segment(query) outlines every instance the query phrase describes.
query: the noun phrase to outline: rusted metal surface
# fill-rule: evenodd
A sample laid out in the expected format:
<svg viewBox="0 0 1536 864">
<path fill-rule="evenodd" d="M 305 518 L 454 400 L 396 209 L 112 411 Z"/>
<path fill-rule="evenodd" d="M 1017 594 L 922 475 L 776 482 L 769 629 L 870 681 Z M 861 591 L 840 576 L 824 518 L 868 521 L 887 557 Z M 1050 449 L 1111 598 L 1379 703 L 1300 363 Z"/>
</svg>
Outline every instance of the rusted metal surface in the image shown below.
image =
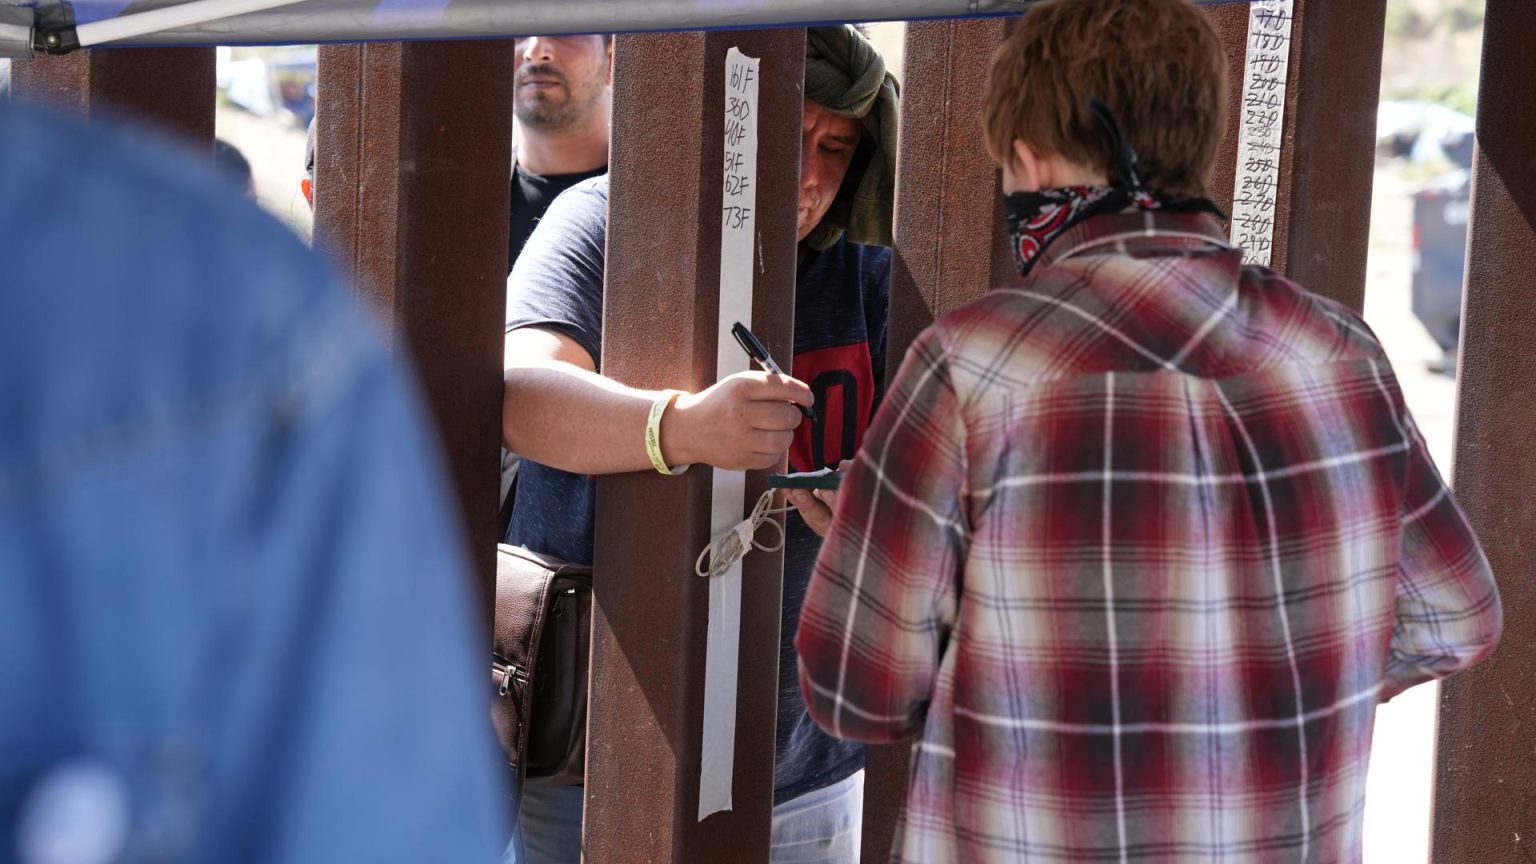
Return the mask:
<svg viewBox="0 0 1536 864">
<path fill-rule="evenodd" d="M 906 743 L 871 745 L 867 748 L 863 817 L 861 840 L 861 861 L 883 862 L 889 860 L 897 822 L 905 805 L 910 773 L 911 745 Z"/>
<path fill-rule="evenodd" d="M 12 61 L 12 90 L 16 97 L 44 100 L 88 116 L 104 111 L 158 126 L 199 144 L 210 146 L 214 136 L 215 88 L 215 49 L 211 48 L 116 49 L 97 48 L 57 56 L 39 55 Z"/>
<path fill-rule="evenodd" d="M 390 323 L 394 338 L 407 349 L 425 390 L 457 491 L 480 596 L 488 598 L 493 579 L 498 507 L 501 376 L 511 150 L 511 84 L 515 53 L 509 41 L 326 46 L 320 50 L 316 163 L 316 242 Z"/>
<path fill-rule="evenodd" d="M 766 862 L 772 799 L 782 555 L 754 551 L 744 559 L 733 808 L 698 822 L 698 809 L 709 583 L 693 574 L 696 555 L 709 542 L 710 470 L 700 465 L 679 478 L 645 472 L 599 477 L 595 537 L 595 614 L 584 845 L 588 862 Z M 762 256 L 754 284 L 753 328 L 777 357 L 791 356 L 795 275 L 795 231 L 804 52 L 803 30 L 620 36 L 616 42 L 611 188 L 602 367 L 606 375 L 637 387 L 702 389 L 715 381 L 723 148 L 724 57 L 731 46 L 761 60 L 757 215 Z M 766 475 L 755 472 L 747 483 L 747 508 L 766 488 Z"/>
<path fill-rule="evenodd" d="M 1003 19 L 914 22 L 907 26 L 903 65 L 906 71 L 903 89 L 888 359 L 892 375 L 910 343 L 933 319 L 1011 278 L 1013 268 L 1005 245 L 999 174 L 986 152 L 981 122 L 984 89 L 991 58 L 1009 23 Z"/>
<path fill-rule="evenodd" d="M 90 112 L 90 88 L 95 51 L 78 51 L 72 54 L 54 56 L 40 55 L 12 60 L 11 85 L 13 98 L 45 102 L 88 116 Z M 210 94 L 209 111 L 213 110 L 212 94 Z"/>
<path fill-rule="evenodd" d="M 1477 121 L 1478 150 L 1475 163 L 1466 290 L 1462 323 L 1454 489 L 1491 561 L 1503 600 L 1505 619 L 1502 642 L 1490 659 L 1442 684 L 1438 734 L 1432 855 L 1436 863 L 1529 861 L 1536 856 L 1536 755 L 1531 731 L 1536 728 L 1536 462 L 1531 455 L 1536 449 L 1536 297 L 1529 276 L 1536 249 L 1536 104 L 1530 97 L 1531 82 L 1536 81 L 1536 5 L 1526 0 L 1488 0 Z"/>
<path fill-rule="evenodd" d="M 904 51 L 904 76 L 886 381 L 892 380 L 912 340 L 937 317 L 1014 278 L 1005 239 L 999 173 L 986 152 L 981 123 L 984 90 L 991 57 L 1012 23 L 1001 19 L 917 22 L 908 25 Z M 872 862 L 888 861 L 896 822 L 905 802 L 911 746 L 904 743 L 868 748 L 861 860 Z"/>
<path fill-rule="evenodd" d="M 314 241 L 350 280 L 354 290 L 371 297 L 392 323 L 396 320 L 395 292 L 398 280 L 399 188 L 401 181 L 401 42 L 357 45 L 328 45 L 319 47 L 318 60 L 314 204 Z"/>
<path fill-rule="evenodd" d="M 1363 309 L 1374 164 L 1375 133 L 1387 0 L 1297 0 L 1293 33 L 1282 173 L 1274 259 L 1276 269 L 1313 291 L 1336 300 L 1358 311 Z"/>
<path fill-rule="evenodd" d="M 1386 0 L 1341 3 L 1336 0 L 1296 0 L 1274 239 L 1271 267 L 1312 290 L 1361 311 L 1363 306 L 1374 159 L 1376 107 L 1378 103 Z M 1247 46 L 1249 4 L 1206 6 L 1205 10 L 1228 51 L 1230 101 L 1227 126 L 1212 185 L 1212 198 L 1230 214 L 1236 166 L 1238 121 L 1242 114 L 1242 85 Z"/>
</svg>

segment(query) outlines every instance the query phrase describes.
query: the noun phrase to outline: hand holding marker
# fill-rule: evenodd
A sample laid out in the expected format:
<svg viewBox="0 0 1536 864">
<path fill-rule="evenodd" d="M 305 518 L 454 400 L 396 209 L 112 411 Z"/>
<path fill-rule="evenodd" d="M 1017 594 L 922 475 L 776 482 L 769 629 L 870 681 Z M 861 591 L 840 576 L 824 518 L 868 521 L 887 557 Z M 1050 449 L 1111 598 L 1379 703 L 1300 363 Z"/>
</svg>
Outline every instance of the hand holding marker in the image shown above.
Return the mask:
<svg viewBox="0 0 1536 864">
<path fill-rule="evenodd" d="M 828 467 L 818 471 L 789 474 L 770 474 L 769 487 L 788 489 L 792 501 L 815 533 L 824 536 L 831 513 L 827 504 L 830 499 L 814 499 L 811 495 L 826 496 L 832 494 L 838 487 L 842 475 L 839 470 Z M 759 340 L 740 321 L 733 324 L 732 333 L 751 359 L 773 374 L 785 375 Z M 814 412 L 806 406 L 794 403 L 805 419 L 816 420 Z M 815 504 L 822 512 L 807 512 Z M 820 490 L 815 494 L 809 490 Z"/>
<path fill-rule="evenodd" d="M 759 340 L 743 325 L 739 322 L 735 322 L 732 329 L 732 334 L 751 359 L 761 365 L 765 371 L 782 376 L 788 377 L 776 363 Z M 816 416 L 812 409 L 798 403 L 794 403 L 796 407 L 805 418 L 815 422 Z"/>
</svg>

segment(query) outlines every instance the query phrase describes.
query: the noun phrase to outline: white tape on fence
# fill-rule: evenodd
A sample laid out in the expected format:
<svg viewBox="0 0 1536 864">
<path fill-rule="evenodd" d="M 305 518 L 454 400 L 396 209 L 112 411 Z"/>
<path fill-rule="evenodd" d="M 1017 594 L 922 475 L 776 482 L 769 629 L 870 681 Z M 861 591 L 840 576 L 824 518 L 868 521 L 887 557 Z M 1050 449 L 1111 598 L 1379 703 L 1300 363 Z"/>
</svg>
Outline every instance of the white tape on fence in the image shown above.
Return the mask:
<svg viewBox="0 0 1536 864">
<path fill-rule="evenodd" d="M 1251 4 L 1235 178 L 1231 241 L 1244 249 L 1245 263 L 1267 265 L 1271 263 L 1278 199 L 1278 188 L 1282 151 L 1294 0 L 1256 0 Z"/>
<path fill-rule="evenodd" d="M 756 221 L 755 217 L 758 143 L 757 116 L 760 68 L 759 59 L 747 57 L 733 46 L 728 53 L 725 65 L 724 179 L 722 201 L 719 307 L 717 334 L 717 376 L 721 378 L 750 369 L 750 362 L 730 332 L 735 321 L 751 329 Z M 740 635 L 742 563 L 737 559 L 725 575 L 711 578 L 707 644 L 699 808 L 698 819 L 732 807 Z M 715 469 L 713 474 L 711 536 L 720 536 L 742 520 L 745 507 L 745 473 Z"/>
</svg>

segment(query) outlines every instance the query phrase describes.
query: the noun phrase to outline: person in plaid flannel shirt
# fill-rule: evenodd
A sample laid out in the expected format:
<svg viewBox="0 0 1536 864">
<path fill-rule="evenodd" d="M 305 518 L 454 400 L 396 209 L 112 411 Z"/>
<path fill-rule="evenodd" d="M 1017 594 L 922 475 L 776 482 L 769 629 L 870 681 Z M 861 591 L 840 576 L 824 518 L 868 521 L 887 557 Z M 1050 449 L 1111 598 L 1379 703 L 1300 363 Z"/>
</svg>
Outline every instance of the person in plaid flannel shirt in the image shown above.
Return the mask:
<svg viewBox="0 0 1536 864">
<path fill-rule="evenodd" d="M 1487 560 L 1419 436 L 1382 347 L 1358 314 L 1260 267 L 1244 266 L 1203 199 L 1225 113 L 1226 57 L 1206 18 L 1186 0 L 1048 0 L 1026 14 L 993 60 L 985 120 L 989 149 L 1000 164 L 1019 279 L 944 317 L 917 337 L 844 480 L 796 635 L 800 678 L 811 715 L 834 735 L 879 743 L 920 736 L 893 854 L 901 862 L 1359 862 L 1366 772 L 1375 706 L 1410 686 L 1465 669 L 1491 651 L 1501 631 L 1501 607 Z"/>
</svg>

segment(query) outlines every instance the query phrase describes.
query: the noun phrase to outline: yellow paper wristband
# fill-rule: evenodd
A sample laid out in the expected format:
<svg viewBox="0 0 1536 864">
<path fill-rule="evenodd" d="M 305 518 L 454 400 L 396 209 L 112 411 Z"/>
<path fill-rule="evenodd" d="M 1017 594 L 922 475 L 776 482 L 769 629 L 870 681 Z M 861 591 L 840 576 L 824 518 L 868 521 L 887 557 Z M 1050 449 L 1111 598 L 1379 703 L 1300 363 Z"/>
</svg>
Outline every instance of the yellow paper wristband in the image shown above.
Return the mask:
<svg viewBox="0 0 1536 864">
<path fill-rule="evenodd" d="M 683 395 L 682 391 L 668 390 L 655 400 L 650 410 L 645 431 L 645 445 L 647 454 L 654 468 L 663 475 L 673 476 L 681 474 L 688 469 L 686 465 L 673 469 L 667 465 L 662 453 L 660 443 L 660 428 L 661 420 L 666 410 L 678 396 Z"/>
</svg>

